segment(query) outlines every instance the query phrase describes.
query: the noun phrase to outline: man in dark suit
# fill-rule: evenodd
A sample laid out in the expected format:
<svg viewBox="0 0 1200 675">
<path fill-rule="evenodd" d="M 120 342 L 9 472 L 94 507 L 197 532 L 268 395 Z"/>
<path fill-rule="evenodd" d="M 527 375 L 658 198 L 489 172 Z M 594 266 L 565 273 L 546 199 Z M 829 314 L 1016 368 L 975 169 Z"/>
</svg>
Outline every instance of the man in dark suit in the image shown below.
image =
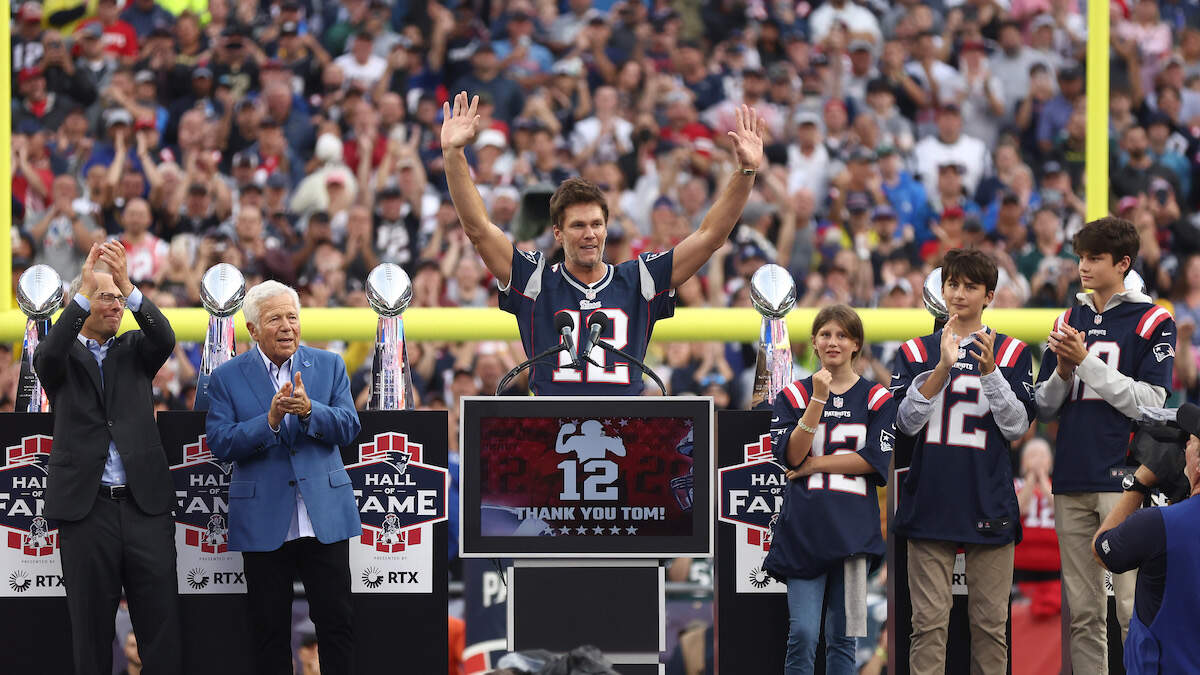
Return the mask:
<svg viewBox="0 0 1200 675">
<path fill-rule="evenodd" d="M 229 548 L 243 553 L 251 625 L 254 632 L 257 675 L 292 675 L 290 628 L 293 578 L 298 574 L 304 584 L 319 644 L 320 670 L 325 675 L 349 674 L 353 669 L 353 641 L 348 539 L 361 534 L 361 522 L 349 476 L 342 462 L 339 447 L 352 443 L 360 428 L 343 359 L 334 353 L 300 346 L 299 298 L 294 290 L 276 281 L 266 281 L 247 291 L 243 309 L 248 330 L 257 345 L 214 370 L 209 386 L 210 402 L 206 425 L 208 446 L 216 458 L 235 461 L 229 492 Z"/>
<path fill-rule="evenodd" d="M 133 626 L 139 638 L 143 660 L 149 673 L 181 673 L 181 644 L 176 575 L 175 526 L 172 514 L 174 490 L 151 404 L 152 379 L 175 348 L 175 335 L 165 316 L 129 280 L 124 247 L 115 241 L 93 245 L 74 287 L 75 295 L 34 353 L 34 365 L 55 413 L 54 440 L 45 499 L 45 516 L 59 521 L 61 559 L 66 586 L 76 672 L 81 675 L 111 674 L 116 610 L 124 587 Z M 116 335 L 127 305 L 141 329 Z"/>
</svg>

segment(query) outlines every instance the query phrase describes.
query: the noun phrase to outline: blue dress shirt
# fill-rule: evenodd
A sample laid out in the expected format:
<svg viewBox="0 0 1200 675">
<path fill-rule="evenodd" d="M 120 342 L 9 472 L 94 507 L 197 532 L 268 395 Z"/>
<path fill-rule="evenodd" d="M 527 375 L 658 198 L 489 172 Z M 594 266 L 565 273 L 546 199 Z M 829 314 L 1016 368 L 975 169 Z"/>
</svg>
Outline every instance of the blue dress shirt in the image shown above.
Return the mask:
<svg viewBox="0 0 1200 675">
<path fill-rule="evenodd" d="M 101 479 L 102 485 L 125 485 L 126 477 L 124 466 L 116 447 L 115 441 L 110 440 L 108 454 Z M 76 337 L 88 350 L 94 357 L 100 370 L 101 383 L 103 387 L 103 362 L 113 341 L 113 337 L 102 344 L 96 340 L 87 338 L 81 334 Z M 127 307 L 134 312 L 139 311 L 143 297 L 136 287 L 127 298 Z M 86 311 L 91 311 L 90 300 L 78 292 L 73 299 Z"/>
</svg>

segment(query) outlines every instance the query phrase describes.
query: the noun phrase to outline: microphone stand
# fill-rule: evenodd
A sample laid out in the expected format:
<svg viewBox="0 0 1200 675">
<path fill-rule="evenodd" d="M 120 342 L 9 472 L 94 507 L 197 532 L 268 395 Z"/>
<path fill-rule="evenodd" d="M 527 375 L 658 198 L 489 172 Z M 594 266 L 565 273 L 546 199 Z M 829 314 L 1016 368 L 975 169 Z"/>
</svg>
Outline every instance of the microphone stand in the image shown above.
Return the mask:
<svg viewBox="0 0 1200 675">
<path fill-rule="evenodd" d="M 500 381 L 496 388 L 495 395 L 500 396 L 514 378 L 523 371 L 543 359 L 568 349 L 567 342 L 561 342 L 557 345 L 529 359 L 510 370 Z"/>
<path fill-rule="evenodd" d="M 660 389 L 664 396 L 667 395 L 664 384 L 655 372 L 645 366 L 644 362 L 605 342 L 599 340 L 594 344 L 601 347 L 605 350 L 622 358 L 634 365 L 643 373 L 648 375 Z"/>
</svg>

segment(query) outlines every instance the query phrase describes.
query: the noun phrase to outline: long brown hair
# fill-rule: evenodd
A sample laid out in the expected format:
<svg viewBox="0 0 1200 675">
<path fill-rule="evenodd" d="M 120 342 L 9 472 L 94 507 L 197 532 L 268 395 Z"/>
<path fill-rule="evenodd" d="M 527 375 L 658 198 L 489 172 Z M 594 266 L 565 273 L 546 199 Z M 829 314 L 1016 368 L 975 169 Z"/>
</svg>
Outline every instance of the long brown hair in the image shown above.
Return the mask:
<svg viewBox="0 0 1200 675">
<path fill-rule="evenodd" d="M 812 338 L 814 342 L 818 332 L 827 323 L 836 322 L 850 337 L 858 342 L 858 348 L 853 353 L 851 359 L 852 363 L 860 355 L 865 346 L 865 333 L 861 319 L 855 310 L 846 304 L 834 304 L 821 309 L 815 317 L 812 327 Z"/>
</svg>

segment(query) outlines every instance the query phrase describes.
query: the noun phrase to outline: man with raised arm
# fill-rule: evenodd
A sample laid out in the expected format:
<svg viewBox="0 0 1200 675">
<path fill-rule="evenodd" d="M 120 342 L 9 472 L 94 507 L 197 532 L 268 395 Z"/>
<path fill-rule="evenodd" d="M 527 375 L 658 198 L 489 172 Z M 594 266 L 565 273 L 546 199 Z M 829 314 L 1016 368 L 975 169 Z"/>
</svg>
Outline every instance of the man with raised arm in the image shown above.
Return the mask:
<svg viewBox="0 0 1200 675">
<path fill-rule="evenodd" d="M 577 351 L 585 345 L 589 316 L 598 311 L 609 319 L 598 339 L 642 360 L 656 320 L 674 315 L 674 289 L 697 272 L 727 240 L 749 197 L 763 154 L 763 121 L 747 105 L 738 110 L 736 129 L 728 132 L 739 167 L 697 230 L 667 252 L 647 253 L 615 266 L 604 262 L 603 255 L 609 210 L 603 192 L 593 183 L 576 177 L 563 182 L 550 199 L 550 217 L 555 241 L 563 248 L 564 262 L 548 266 L 543 253 L 518 250 L 499 227 L 490 222 L 484 203 L 473 183 L 463 148 L 473 141 L 479 129 L 478 99 L 462 92 L 445 105 L 441 141 L 450 193 L 466 234 L 501 287 L 500 308 L 517 316 L 524 349 L 530 358 L 560 343 L 561 337 L 555 327 L 557 315 L 564 312 L 571 320 Z M 597 346 L 584 355 L 593 361 L 575 369 L 567 352 L 559 352 L 557 368 L 543 362 L 532 367 L 531 388 L 536 395 L 640 395 L 644 386 L 636 368 Z"/>
</svg>

